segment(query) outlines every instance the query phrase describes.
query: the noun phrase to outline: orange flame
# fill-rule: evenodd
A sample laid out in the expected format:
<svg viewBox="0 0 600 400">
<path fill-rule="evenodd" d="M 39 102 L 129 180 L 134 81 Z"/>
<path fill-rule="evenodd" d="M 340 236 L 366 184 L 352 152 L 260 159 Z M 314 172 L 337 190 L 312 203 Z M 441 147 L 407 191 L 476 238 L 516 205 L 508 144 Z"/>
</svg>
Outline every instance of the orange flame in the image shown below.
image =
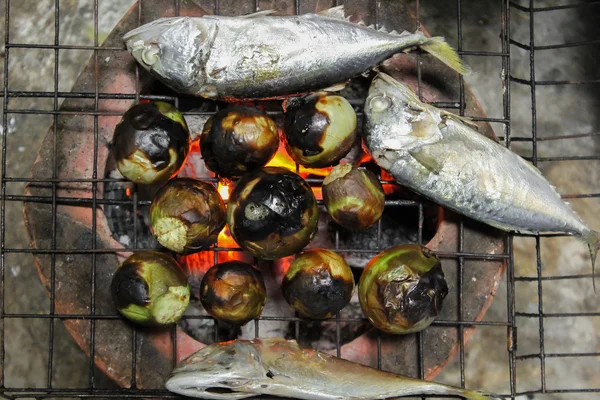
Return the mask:
<svg viewBox="0 0 600 400">
<path fill-rule="evenodd" d="M 285 148 L 283 141 L 281 141 L 277 152 L 273 158 L 268 162 L 266 166 L 282 167 L 287 169 L 293 172 L 296 172 L 296 164 L 292 158 L 288 154 Z M 299 175 L 304 178 L 311 176 L 315 176 L 326 177 L 329 173 L 333 167 L 319 168 L 321 169 L 311 168 L 307 168 L 300 165 L 299 171 Z"/>
</svg>

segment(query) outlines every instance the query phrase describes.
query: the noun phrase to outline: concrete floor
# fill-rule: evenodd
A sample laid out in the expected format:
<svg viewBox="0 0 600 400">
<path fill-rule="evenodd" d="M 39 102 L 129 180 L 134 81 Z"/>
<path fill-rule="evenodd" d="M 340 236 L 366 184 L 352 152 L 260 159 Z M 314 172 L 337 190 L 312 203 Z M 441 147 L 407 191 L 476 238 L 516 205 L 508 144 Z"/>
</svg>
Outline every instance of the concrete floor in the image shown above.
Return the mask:
<svg viewBox="0 0 600 400">
<path fill-rule="evenodd" d="M 537 86 L 537 136 L 545 138 L 573 133 L 589 133 L 597 131 L 598 96 L 594 92 L 596 85 Z M 6 347 L 5 367 L 6 387 L 44 387 L 47 382 L 48 340 L 49 322 L 42 318 L 34 320 L 8 319 L 4 324 Z M 539 330 L 543 328 L 545 353 L 600 353 L 600 317 L 534 318 L 518 317 L 518 354 L 540 353 Z M 465 381 L 467 385 L 505 393 L 509 391 L 508 357 L 506 350 L 506 329 L 502 327 L 478 328 L 465 349 Z M 591 282 L 586 279 L 545 281 L 542 286 L 542 306 L 538 300 L 538 282 L 519 282 L 516 286 L 516 310 L 536 314 L 541 307 L 545 313 L 568 312 L 600 312 L 600 302 L 593 292 Z M 50 303 L 35 271 L 31 256 L 11 253 L 5 257 L 5 311 L 13 313 L 48 313 Z M 53 116 L 9 114 L 5 175 L 12 177 L 27 177 Z M 597 79 L 597 48 L 588 46 L 562 50 L 536 51 L 535 58 L 536 80 Z M 14 43 L 54 43 L 54 0 L 21 0 L 10 4 L 10 41 Z M 584 23 L 598 21 L 593 8 L 536 13 L 535 44 L 556 44 L 600 37 Z M 462 1 L 463 49 L 500 51 L 500 6 L 498 1 Z M 54 50 L 11 49 L 9 57 L 9 90 L 53 91 Z M 89 362 L 58 320 L 54 327 L 54 356 L 52 380 L 56 387 L 88 387 Z M 540 162 L 539 167 L 561 194 L 600 193 L 600 161 L 595 161 Z M 590 273 L 589 256 L 584 245 L 572 238 L 550 238 L 539 241 L 543 276 Z M 545 363 L 546 389 L 597 388 L 600 364 L 597 356 L 571 358 L 546 358 Z M 489 117 L 502 117 L 501 58 L 472 56 L 466 58 L 476 73 L 467 79 Z M 93 44 L 93 1 L 61 0 L 60 5 L 60 44 Z M 456 2 L 421 1 L 421 21 L 433 34 L 445 36 L 452 44 L 457 45 Z M 538 157 L 599 155 L 600 140 L 597 136 L 538 142 Z M 511 136 L 531 136 L 531 92 L 529 87 L 513 84 L 511 88 Z M 60 50 L 58 91 L 68 91 L 91 54 L 81 50 Z M 21 202 L 8 202 L 6 209 L 6 248 L 28 248 L 23 223 Z M 515 275 L 536 277 L 536 244 L 534 239 L 515 238 Z M 100 0 L 99 37 L 104 37 L 134 1 Z M 533 358 L 517 363 L 517 391 L 540 389 L 540 359 Z M 573 207 L 590 226 L 600 230 L 600 201 L 596 198 L 571 200 Z M 511 15 L 512 38 L 529 43 L 529 14 L 514 11 Z M 491 321 L 507 321 L 506 285 L 502 285 L 485 319 Z M 511 75 L 529 79 L 529 54 L 512 46 Z M 52 110 L 54 99 L 10 98 L 10 109 Z M 461 383 L 458 359 L 438 379 L 454 384 Z M 562 395 L 535 395 L 534 399 L 600 399 L 598 394 Z M 526 156 L 531 155 L 531 143 L 514 141 L 512 149 Z M 9 183 L 6 194 L 21 195 L 24 187 L 19 183 Z M 113 384 L 96 371 L 95 380 L 98 387 L 109 387 Z M 537 1 L 537 7 L 559 4 L 555 1 Z M 503 137 L 502 125 L 494 125 L 497 134 Z M 0 14 L 5 16 L 6 8 L 2 1 Z M 4 24 L 0 24 L 0 38 L 4 33 Z"/>
</svg>

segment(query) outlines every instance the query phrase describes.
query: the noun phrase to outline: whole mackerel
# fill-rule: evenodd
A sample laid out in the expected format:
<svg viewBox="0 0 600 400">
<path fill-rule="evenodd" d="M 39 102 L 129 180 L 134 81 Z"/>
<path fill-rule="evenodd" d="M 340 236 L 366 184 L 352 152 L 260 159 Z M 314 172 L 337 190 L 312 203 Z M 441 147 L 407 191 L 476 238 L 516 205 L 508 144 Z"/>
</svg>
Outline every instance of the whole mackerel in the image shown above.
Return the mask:
<svg viewBox="0 0 600 400">
<path fill-rule="evenodd" d="M 587 226 L 572 210 L 536 167 L 503 146 L 477 132 L 470 121 L 424 103 L 404 84 L 383 73 L 379 73 L 372 82 L 364 107 L 365 115 L 364 144 L 378 165 L 390 173 L 397 182 L 448 208 L 502 230 L 528 233 L 563 232 L 578 236 L 588 243 L 593 266 L 600 243 L 600 234 Z"/>
<path fill-rule="evenodd" d="M 166 387 L 169 391 L 186 396 L 207 399 L 218 399 L 222 400 L 247 398 L 259 395 L 283 396 L 289 398 L 316 400 L 360 400 L 383 399 L 417 395 L 457 395 L 471 400 L 500 399 L 496 396 L 402 376 L 378 370 L 310 349 L 301 349 L 295 341 L 278 338 L 269 339 L 239 340 L 213 344 L 200 350 L 180 363 L 166 382 Z"/>
<path fill-rule="evenodd" d="M 319 13 L 296 16 L 274 16 L 271 10 L 239 17 L 215 16 L 162 18 L 128 32 L 123 38 L 128 49 L 139 64 L 168 86 L 178 92 L 212 99 L 239 100 L 277 98 L 329 88 L 339 88 L 351 78 L 366 72 L 397 53 L 420 47 L 460 73 L 468 71 L 454 50 L 440 37 L 426 38 L 422 32 L 398 34 L 394 32 L 389 33 L 348 21 L 342 5 Z"/>
</svg>

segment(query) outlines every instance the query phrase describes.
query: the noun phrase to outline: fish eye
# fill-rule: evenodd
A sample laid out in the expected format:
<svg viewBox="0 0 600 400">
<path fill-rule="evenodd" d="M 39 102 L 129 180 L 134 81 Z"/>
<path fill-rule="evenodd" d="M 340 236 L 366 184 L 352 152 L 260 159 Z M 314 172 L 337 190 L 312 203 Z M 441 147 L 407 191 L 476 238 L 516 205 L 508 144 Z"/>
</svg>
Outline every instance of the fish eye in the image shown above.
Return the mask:
<svg viewBox="0 0 600 400">
<path fill-rule="evenodd" d="M 160 47 L 156 44 L 151 44 L 147 46 L 146 46 L 142 53 L 142 60 L 145 64 L 150 66 L 154 64 L 158 61 L 160 52 Z"/>
<path fill-rule="evenodd" d="M 371 111 L 380 112 L 384 111 L 389 108 L 392 104 L 391 100 L 388 97 L 384 96 L 377 96 L 372 98 L 369 104 Z"/>
</svg>

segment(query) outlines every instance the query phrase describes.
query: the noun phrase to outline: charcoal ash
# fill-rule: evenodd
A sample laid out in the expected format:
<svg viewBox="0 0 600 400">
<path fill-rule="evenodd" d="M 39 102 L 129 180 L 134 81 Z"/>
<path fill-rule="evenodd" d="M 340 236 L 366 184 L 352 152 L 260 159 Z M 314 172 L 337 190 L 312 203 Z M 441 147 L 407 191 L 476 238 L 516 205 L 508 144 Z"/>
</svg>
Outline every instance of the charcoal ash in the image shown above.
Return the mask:
<svg viewBox="0 0 600 400">
<path fill-rule="evenodd" d="M 160 245 L 152 235 L 149 228 L 149 207 L 145 206 L 139 206 L 135 214 L 133 204 L 118 204 L 106 204 L 104 207 L 104 212 L 110 229 L 112 233 L 113 238 L 126 248 L 134 248 L 157 249 L 161 247 Z M 104 199 L 109 201 L 113 200 L 120 201 L 132 200 L 128 193 L 133 193 L 134 183 L 123 181 L 109 181 L 104 184 Z M 123 179 L 122 175 L 115 169 L 108 173 L 109 179 Z M 135 239 L 137 237 L 137 247 Z"/>
<path fill-rule="evenodd" d="M 233 340 L 239 337 L 241 332 L 240 327 L 235 326 L 217 321 L 211 318 L 197 318 L 200 317 L 210 317 L 204 309 L 198 298 L 192 297 L 185 315 L 193 318 L 183 318 L 177 323 L 186 333 L 196 340 L 202 343 L 209 344 L 221 341 Z"/>
<path fill-rule="evenodd" d="M 285 334 L 285 339 L 296 339 L 301 346 L 308 347 L 317 348 L 323 351 L 328 351 L 336 349 L 337 345 L 337 327 L 338 323 L 335 319 L 317 320 L 303 319 L 298 322 L 289 323 L 288 328 Z M 353 340 L 364 333 L 371 328 L 370 324 L 364 317 L 358 298 L 358 292 L 357 287 L 350 303 L 339 312 L 339 316 L 340 346 Z"/>
</svg>

